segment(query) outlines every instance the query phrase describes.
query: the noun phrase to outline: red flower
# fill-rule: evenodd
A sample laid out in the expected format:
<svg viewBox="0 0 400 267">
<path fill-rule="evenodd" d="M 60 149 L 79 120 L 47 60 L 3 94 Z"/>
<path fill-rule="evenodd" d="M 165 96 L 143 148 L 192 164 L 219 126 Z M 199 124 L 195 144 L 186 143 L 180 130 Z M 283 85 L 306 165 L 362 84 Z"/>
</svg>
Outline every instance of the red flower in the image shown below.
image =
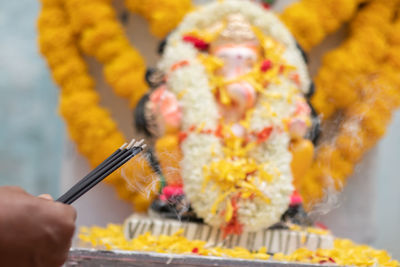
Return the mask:
<svg viewBox="0 0 400 267">
<path fill-rule="evenodd" d="M 219 124 L 215 132 L 215 136 L 221 138 L 223 137 L 223 128 L 221 124 Z"/>
<path fill-rule="evenodd" d="M 315 225 L 317 227 L 324 230 L 328 230 L 328 227 L 324 225 L 324 224 L 320 222 L 316 222 Z"/>
<path fill-rule="evenodd" d="M 285 66 L 284 65 L 280 65 L 279 68 L 279 73 L 282 74 L 284 72 L 285 68 Z"/>
<path fill-rule="evenodd" d="M 162 195 L 165 196 L 166 199 L 169 199 L 174 196 L 178 196 L 183 194 L 183 188 L 179 186 L 165 186 L 162 191 Z"/>
<path fill-rule="evenodd" d="M 298 73 L 293 73 L 290 78 L 291 78 L 292 81 L 296 83 L 296 85 L 300 86 L 301 85 L 300 81 L 300 77 Z"/>
<path fill-rule="evenodd" d="M 209 46 L 209 44 L 203 40 L 199 38 L 192 36 L 188 35 L 184 35 L 186 36 L 183 36 L 183 41 L 190 43 L 191 43 L 199 50 L 204 51 L 208 50 Z"/>
<path fill-rule="evenodd" d="M 180 144 L 188 137 L 188 133 L 186 132 L 179 132 L 178 137 L 179 144 Z"/>
<path fill-rule="evenodd" d="M 292 195 L 291 197 L 290 206 L 294 206 L 297 205 L 302 204 L 302 198 L 300 194 L 295 190 Z"/>
<path fill-rule="evenodd" d="M 268 10 L 271 9 L 271 5 L 268 3 L 262 3 L 262 6 L 266 9 Z"/>
<path fill-rule="evenodd" d="M 176 63 L 171 66 L 171 71 L 174 71 L 182 67 L 187 66 L 189 65 L 189 61 L 185 60 L 181 61 L 180 61 Z"/>
<path fill-rule="evenodd" d="M 199 250 L 197 247 L 196 247 L 192 249 L 192 253 L 194 253 L 198 254 Z"/>
<path fill-rule="evenodd" d="M 230 235 L 237 234 L 235 235 L 240 235 L 243 231 L 243 226 L 240 222 L 239 224 L 238 215 L 238 207 L 237 202 L 238 200 L 241 196 L 240 192 L 237 196 L 232 197 L 231 202 L 233 209 L 233 214 L 231 219 L 228 223 L 228 224 L 223 227 L 222 228 L 223 234 L 223 238 L 225 238 Z"/>
<path fill-rule="evenodd" d="M 168 200 L 165 195 L 160 195 L 160 200 L 164 202 L 166 202 Z"/>
<path fill-rule="evenodd" d="M 267 60 L 269 59 L 265 60 L 264 60 L 261 65 L 260 69 L 262 72 L 266 72 L 268 70 L 272 68 L 272 64 L 271 60 Z"/>
<path fill-rule="evenodd" d="M 259 144 L 266 141 L 269 137 L 271 133 L 273 128 L 271 126 L 269 127 L 265 127 L 261 132 L 257 133 L 257 143 Z"/>
</svg>

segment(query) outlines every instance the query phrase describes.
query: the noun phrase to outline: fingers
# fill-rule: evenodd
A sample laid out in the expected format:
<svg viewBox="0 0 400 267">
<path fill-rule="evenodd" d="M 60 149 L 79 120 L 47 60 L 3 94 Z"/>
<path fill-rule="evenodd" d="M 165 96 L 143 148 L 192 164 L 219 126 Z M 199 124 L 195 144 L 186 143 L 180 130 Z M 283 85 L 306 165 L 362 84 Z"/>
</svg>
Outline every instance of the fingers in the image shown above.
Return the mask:
<svg viewBox="0 0 400 267">
<path fill-rule="evenodd" d="M 39 198 L 52 201 L 53 199 L 51 195 L 47 194 L 42 194 L 37 197 Z"/>
<path fill-rule="evenodd" d="M 68 256 L 68 253 L 75 230 L 76 210 L 71 206 L 53 201 L 50 195 L 32 196 L 19 187 L 0 187 L 0 235 L 3 242 L 0 242 L 0 262 L 15 262 L 19 264 L 5 265 L 0 263 L 1 266 L 61 266 Z M 20 258 L 15 255 L 21 254 Z"/>
<path fill-rule="evenodd" d="M 64 205 L 68 207 L 67 208 L 69 216 L 71 216 L 71 219 L 72 217 L 74 222 L 75 222 L 77 217 L 77 213 L 74 207 L 69 205 Z"/>
<path fill-rule="evenodd" d="M 16 186 L 5 186 L 0 188 L 5 191 L 19 193 L 23 193 L 28 194 L 25 190 L 20 187 Z"/>
<path fill-rule="evenodd" d="M 61 203 L 54 202 L 52 203 L 58 206 L 56 208 L 60 214 L 66 218 L 72 218 L 72 221 L 75 222 L 76 220 L 77 215 L 76 211 L 72 206 L 63 204 Z M 37 197 L 41 199 L 53 201 L 54 200 L 51 195 L 47 194 L 42 194 Z"/>
<path fill-rule="evenodd" d="M 67 217 L 72 218 L 72 219 L 74 223 L 77 217 L 77 213 L 74 207 L 70 205 L 63 204 L 59 203 L 62 205 L 62 212 L 66 215 L 64 216 L 69 216 Z"/>
<path fill-rule="evenodd" d="M 53 254 L 51 258 L 47 259 L 53 264 L 50 266 L 60 266 L 67 258 L 75 230 L 76 210 L 71 206 L 56 202 L 48 201 L 41 201 L 47 213 L 47 224 L 49 229 L 47 239 L 49 245 L 48 249 L 51 249 Z"/>
<path fill-rule="evenodd" d="M 51 195 L 47 194 L 42 194 L 38 196 L 38 198 L 44 200 L 48 200 L 52 201 L 52 202 L 47 204 L 50 204 L 53 209 L 54 207 L 55 212 L 66 219 L 71 218 L 73 222 L 75 222 L 77 215 L 76 211 L 72 206 L 64 204 L 57 202 L 53 202 L 53 199 L 54 200 Z"/>
</svg>

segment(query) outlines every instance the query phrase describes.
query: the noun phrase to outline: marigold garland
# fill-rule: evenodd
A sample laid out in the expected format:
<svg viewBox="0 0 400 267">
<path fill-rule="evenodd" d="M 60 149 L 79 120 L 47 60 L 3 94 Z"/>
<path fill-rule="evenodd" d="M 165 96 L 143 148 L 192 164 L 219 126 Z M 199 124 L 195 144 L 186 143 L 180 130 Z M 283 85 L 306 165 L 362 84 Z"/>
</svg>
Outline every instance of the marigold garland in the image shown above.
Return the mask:
<svg viewBox="0 0 400 267">
<path fill-rule="evenodd" d="M 76 34 L 79 45 L 83 52 L 88 55 L 93 56 L 100 62 L 104 64 L 104 75 L 116 94 L 129 99 L 132 106 L 134 106 L 147 90 L 144 80 L 145 66 L 144 60 L 140 54 L 129 42 L 124 32 L 122 25 L 117 21 L 115 12 L 110 1 L 100 0 L 84 0 L 84 4 L 81 0 L 70 0 L 64 2 L 66 7 L 67 13 L 71 20 L 71 26 Z"/>
<path fill-rule="evenodd" d="M 145 65 L 144 60 L 140 54 L 130 43 L 124 32 L 122 25 L 117 20 L 115 12 L 110 1 L 102 0 L 72 0 L 65 2 L 68 14 L 71 19 L 71 27 L 78 36 L 78 41 L 81 49 L 88 55 L 93 56 L 104 65 L 104 72 L 106 79 L 117 95 L 129 99 L 133 107 L 148 89 L 144 82 Z M 152 32 L 159 37 L 163 37 L 170 31 L 175 28 L 182 18 L 192 7 L 190 0 L 171 1 L 149 0 L 145 1 L 127 0 L 126 2 L 127 8 L 142 15 L 149 21 Z"/>
<path fill-rule="evenodd" d="M 73 32 L 63 5 L 63 1 L 57 0 L 43 0 L 41 13 L 38 20 L 39 44 L 41 53 L 45 56 L 52 71 L 54 79 L 61 88 L 60 111 L 66 122 L 70 137 L 76 142 L 78 150 L 87 158 L 92 166 L 96 166 L 126 140 L 118 129 L 109 112 L 99 106 L 99 98 L 94 89 L 94 82 L 88 73 L 87 66 L 75 44 L 76 43 Z M 137 210 L 146 210 L 150 200 L 137 192 L 130 191 L 118 171 L 106 181 L 116 186 L 119 195 L 135 204 Z M 145 176 L 152 172 L 143 160 L 139 160 L 132 163 L 143 167 L 137 169 L 143 171 Z"/>
<path fill-rule="evenodd" d="M 125 0 L 125 5 L 127 9 L 134 13 L 138 13 L 145 17 L 149 23 L 151 32 L 156 36 L 160 38 L 163 38 L 175 28 L 186 14 L 193 8 L 192 1 L 190 0 L 167 0 L 169 1 L 161 0 Z"/>
<path fill-rule="evenodd" d="M 327 53 L 323 59 L 323 64 L 315 79 L 316 86 L 321 90 L 317 90 L 312 102 L 317 110 L 320 112 L 324 119 L 330 118 L 336 111 L 350 107 L 354 103 L 361 97 L 362 91 L 362 78 L 375 72 L 380 68 L 379 63 L 383 63 L 390 45 L 387 41 L 390 30 L 393 26 L 391 21 L 396 11 L 396 6 L 399 1 L 390 1 L 385 2 L 377 1 L 373 1 L 364 8 L 352 22 L 350 26 L 351 30 L 349 38 L 338 48 Z"/>
<path fill-rule="evenodd" d="M 301 248 L 288 255 L 281 253 L 277 253 L 273 256 L 266 254 L 267 248 L 264 247 L 257 251 L 252 252 L 244 248 L 238 247 L 231 249 L 220 247 L 211 247 L 207 246 L 205 241 L 195 240 L 190 240 L 182 236 L 183 229 L 170 236 L 154 236 L 148 233 L 131 240 L 126 240 L 123 234 L 122 227 L 118 225 L 109 224 L 106 228 L 95 227 L 88 228 L 84 227 L 80 229 L 79 238 L 84 242 L 90 243 L 93 247 L 104 246 L 109 250 L 113 249 L 135 251 L 151 251 L 161 253 L 186 254 L 236 258 L 265 260 L 272 259 L 277 261 L 311 263 L 323 264 L 324 263 L 335 263 L 340 266 L 399 266 L 399 262 L 392 259 L 386 251 L 374 249 L 365 245 L 358 245 L 347 239 L 336 239 L 332 249 L 319 249 L 315 251 L 311 251 L 305 248 Z"/>
<path fill-rule="evenodd" d="M 353 172 L 354 165 L 358 163 L 362 157 L 384 134 L 392 113 L 400 104 L 399 48 L 398 32 L 400 21 L 393 23 L 392 19 L 399 5 L 399 1 L 383 1 L 375 0 L 368 4 L 351 23 L 351 35 L 340 47 L 326 54 L 321 68 L 315 80 L 318 88 L 312 102 L 319 113 L 325 118 L 329 118 L 340 110 L 343 114 L 342 123 L 332 141 L 321 143 L 315 160 L 311 169 L 303 180 L 296 185 L 307 203 L 317 202 L 324 197 L 324 190 L 329 187 L 340 191 L 346 182 L 346 178 Z"/>
<path fill-rule="evenodd" d="M 132 47 L 124 33 L 121 25 L 117 22 L 115 12 L 109 0 L 86 0 L 82 1 L 48 0 L 42 0 L 43 7 L 38 21 L 38 25 L 40 37 L 39 41 L 42 53 L 46 58 L 50 67 L 53 71 L 53 77 L 62 89 L 60 103 L 60 110 L 68 126 L 69 135 L 77 144 L 78 150 L 89 159 L 90 165 L 95 166 L 100 162 L 112 151 L 123 142 L 124 138 L 107 110 L 98 106 L 99 98 L 94 89 L 94 82 L 87 71 L 87 67 L 80 54 L 80 49 L 87 54 L 93 56 L 104 65 L 104 72 L 107 80 L 117 94 L 130 100 L 132 107 L 147 90 L 144 81 L 145 64 L 139 52 Z M 135 209 L 139 211 L 145 211 L 153 198 L 139 189 L 128 186 L 138 181 L 124 181 L 118 173 L 106 180 L 115 186 L 120 197 L 134 203 Z M 141 14 L 148 18 L 155 28 L 159 26 L 165 12 L 170 11 L 171 5 L 177 7 L 178 1 L 174 5 L 170 4 L 159 7 L 154 16 L 146 12 L 144 8 L 140 9 Z M 146 160 L 141 157 L 133 164 L 143 172 L 134 176 L 151 177 L 153 173 Z M 191 6 L 187 3 L 180 7 L 182 16 L 173 21 L 168 28 L 165 24 L 163 29 L 168 32 L 177 24 L 183 15 Z M 153 181 L 141 181 L 144 188 Z M 127 179 L 135 177 L 124 177 Z"/>
<path fill-rule="evenodd" d="M 356 12 L 359 4 L 369 0 L 301 0 L 290 5 L 285 9 L 281 15 L 281 18 L 286 25 L 290 30 L 296 39 L 303 48 L 308 51 L 313 47 L 323 41 L 324 38 L 329 34 L 335 31 L 345 22 L 351 19 Z"/>
</svg>

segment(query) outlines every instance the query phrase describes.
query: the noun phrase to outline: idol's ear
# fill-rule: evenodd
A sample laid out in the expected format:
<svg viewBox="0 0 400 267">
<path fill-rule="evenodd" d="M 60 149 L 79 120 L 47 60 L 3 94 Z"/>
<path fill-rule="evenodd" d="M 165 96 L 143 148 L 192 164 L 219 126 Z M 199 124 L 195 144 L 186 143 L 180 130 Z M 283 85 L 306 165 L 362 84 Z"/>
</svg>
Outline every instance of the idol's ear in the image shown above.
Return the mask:
<svg viewBox="0 0 400 267">
<path fill-rule="evenodd" d="M 148 121 L 148 117 L 149 118 L 146 114 L 146 105 L 149 100 L 149 94 L 145 94 L 139 101 L 135 109 L 134 110 L 134 125 L 138 132 L 142 133 L 149 137 L 153 137 L 149 129 L 149 124 L 152 123 Z"/>
<path fill-rule="evenodd" d="M 306 64 L 310 63 L 309 62 L 308 56 L 307 54 L 298 42 L 296 40 L 296 45 L 299 50 L 300 50 L 302 57 Z M 305 93 L 305 97 L 308 99 L 310 99 L 313 95 L 315 91 L 315 86 L 312 80 L 311 83 L 309 87 L 309 89 L 307 93 Z"/>
<path fill-rule="evenodd" d="M 315 92 L 315 85 L 313 81 L 311 81 L 308 92 L 305 95 L 305 96 L 307 99 L 311 99 L 312 95 L 313 96 Z"/>
<path fill-rule="evenodd" d="M 309 61 L 308 56 L 307 54 L 298 42 L 296 40 L 296 45 L 297 47 L 300 51 L 303 58 L 306 64 L 307 62 L 307 65 Z"/>
<path fill-rule="evenodd" d="M 314 146 L 317 143 L 321 133 L 321 121 L 316 111 L 312 105 L 309 100 L 307 102 L 311 109 L 311 113 L 312 125 L 309 130 L 306 136 L 306 138 L 313 142 Z"/>
<path fill-rule="evenodd" d="M 167 42 L 168 35 L 163 39 L 161 40 L 158 46 L 157 51 L 157 52 L 160 56 L 163 55 Z"/>
<path fill-rule="evenodd" d="M 147 68 L 145 75 L 145 79 L 149 87 L 153 88 L 152 89 L 156 88 L 162 84 L 163 82 L 164 84 L 164 73 L 161 71 L 155 68 Z"/>
</svg>

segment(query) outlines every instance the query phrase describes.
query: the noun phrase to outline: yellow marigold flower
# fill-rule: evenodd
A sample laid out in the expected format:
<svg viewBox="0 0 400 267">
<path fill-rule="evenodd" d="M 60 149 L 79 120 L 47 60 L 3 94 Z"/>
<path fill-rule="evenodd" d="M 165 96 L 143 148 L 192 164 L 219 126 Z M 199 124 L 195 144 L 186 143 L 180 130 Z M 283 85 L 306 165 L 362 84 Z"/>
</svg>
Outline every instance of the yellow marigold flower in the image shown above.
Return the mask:
<svg viewBox="0 0 400 267">
<path fill-rule="evenodd" d="M 60 85 L 63 86 L 66 81 L 71 80 L 72 80 L 82 72 L 86 72 L 87 71 L 87 67 L 83 60 L 79 58 L 66 58 L 64 64 L 60 65 L 58 65 L 54 68 L 53 75 L 54 80 Z"/>
<path fill-rule="evenodd" d="M 122 76 L 133 71 L 138 72 L 142 72 L 144 75 L 144 60 L 137 51 L 131 49 L 122 51 L 118 55 L 113 61 L 106 65 L 104 72 L 107 79 L 110 83 L 114 83 Z"/>
<path fill-rule="evenodd" d="M 146 212 L 151 203 L 154 199 L 156 195 L 154 192 L 149 196 L 148 196 L 141 194 L 136 194 L 136 195 L 132 197 L 132 202 L 134 206 L 135 211 L 140 212 Z"/>
<path fill-rule="evenodd" d="M 126 38 L 122 37 L 117 37 L 115 38 L 110 40 L 106 42 L 100 44 L 95 52 L 94 56 L 100 61 L 106 63 L 104 64 L 108 64 L 122 52 L 130 49 L 130 45 L 128 40 Z"/>
<path fill-rule="evenodd" d="M 60 112 L 66 119 L 70 120 L 74 120 L 75 118 L 80 116 L 82 110 L 96 105 L 99 100 L 99 96 L 95 92 L 91 91 L 83 91 L 85 92 L 74 93 L 76 94 L 64 95 L 62 94 L 60 101 Z"/>
<path fill-rule="evenodd" d="M 82 38 L 80 44 L 82 48 L 87 54 L 91 55 L 95 54 L 98 46 L 102 43 L 111 39 L 115 38 L 119 36 L 124 36 L 122 26 L 116 22 L 112 21 L 104 21 L 104 22 L 96 24 L 96 26 L 88 29 L 83 33 Z"/>
<path fill-rule="evenodd" d="M 399 44 L 397 44 L 397 47 L 393 48 L 389 48 L 388 51 L 388 57 L 392 64 L 398 68 L 400 68 L 400 37 L 399 39 Z"/>
<path fill-rule="evenodd" d="M 40 0 L 40 1 L 42 4 L 42 6 L 48 8 L 46 7 L 60 6 L 62 4 L 63 0 Z"/>
<path fill-rule="evenodd" d="M 324 31 L 320 23 L 318 16 L 315 12 L 310 12 L 309 8 L 302 2 L 298 2 L 291 5 L 285 9 L 281 16 L 281 18 L 285 23 L 297 40 L 302 46 L 306 51 L 310 50 L 312 46 L 318 44 L 323 39 L 324 35 Z"/>
<path fill-rule="evenodd" d="M 62 89 L 63 94 L 66 95 L 73 93 L 86 91 L 87 90 L 92 90 L 94 87 L 94 83 L 93 79 L 89 76 L 80 74 L 75 76 L 74 79 L 71 79 L 64 82 L 64 85 Z"/>
<path fill-rule="evenodd" d="M 389 41 L 392 45 L 396 45 L 399 46 L 400 44 L 400 37 L 398 33 L 400 32 L 400 20 L 397 20 L 392 26 L 388 34 L 389 34 Z"/>
<path fill-rule="evenodd" d="M 115 20 L 115 12 L 109 4 L 105 4 L 100 2 L 88 4 L 83 4 L 78 1 L 79 3 L 78 7 L 74 7 L 73 2 L 67 1 L 66 3 L 71 5 L 69 7 L 73 13 L 71 17 L 71 25 L 75 32 L 79 32 L 81 29 L 94 26 L 97 24 L 102 23 L 106 21 Z"/>
<path fill-rule="evenodd" d="M 142 14 L 149 22 L 151 31 L 155 36 L 160 37 L 164 37 L 175 28 L 182 19 L 185 14 L 189 12 L 192 8 L 192 4 L 191 0 L 171 0 L 167 1 L 159 0 L 126 0 L 125 3 L 126 7 L 132 12 Z"/>
<path fill-rule="evenodd" d="M 363 136 L 363 132 L 357 132 L 359 133 L 349 134 L 341 134 L 337 137 L 336 141 L 336 145 L 337 147 L 340 151 L 344 158 L 351 160 L 353 160 L 353 162 L 358 162 L 361 158 L 365 150 L 364 149 Z M 356 137 L 353 135 L 357 135 Z"/>
<path fill-rule="evenodd" d="M 318 113 L 322 115 L 324 119 L 329 117 L 334 114 L 335 110 L 335 105 L 330 101 L 327 98 L 326 94 L 322 91 L 317 91 L 313 97 L 311 102 L 314 107 L 317 111 Z"/>
<path fill-rule="evenodd" d="M 53 7 L 49 7 L 43 10 L 39 15 L 37 23 L 39 29 L 44 29 L 47 27 L 60 27 L 64 26 L 67 22 L 67 19 L 64 12 L 63 12 L 61 8 L 55 6 Z"/>
<path fill-rule="evenodd" d="M 73 40 L 70 34 L 70 28 L 66 26 L 65 27 L 61 27 L 47 28 L 43 29 L 40 34 L 39 39 L 40 52 L 44 54 L 46 54 L 51 50 L 58 50 L 62 49 L 70 44 Z"/>
<path fill-rule="evenodd" d="M 132 72 L 127 73 L 123 76 L 115 81 L 112 85 L 114 86 L 116 94 L 122 96 L 129 97 L 131 107 L 132 105 L 133 107 L 146 92 L 147 88 L 144 82 L 144 71 L 140 71 L 138 68 L 137 72 L 132 71 Z"/>
<path fill-rule="evenodd" d="M 143 4 L 144 1 L 132 0 L 125 0 L 125 5 L 130 11 L 134 13 L 138 13 L 141 12 Z"/>
<path fill-rule="evenodd" d="M 67 46 L 63 49 L 59 50 L 53 50 L 46 52 L 46 56 L 49 67 L 53 69 L 60 65 L 64 64 L 66 61 L 66 59 L 72 59 L 80 58 L 79 53 L 77 48 L 73 46 Z"/>
</svg>

